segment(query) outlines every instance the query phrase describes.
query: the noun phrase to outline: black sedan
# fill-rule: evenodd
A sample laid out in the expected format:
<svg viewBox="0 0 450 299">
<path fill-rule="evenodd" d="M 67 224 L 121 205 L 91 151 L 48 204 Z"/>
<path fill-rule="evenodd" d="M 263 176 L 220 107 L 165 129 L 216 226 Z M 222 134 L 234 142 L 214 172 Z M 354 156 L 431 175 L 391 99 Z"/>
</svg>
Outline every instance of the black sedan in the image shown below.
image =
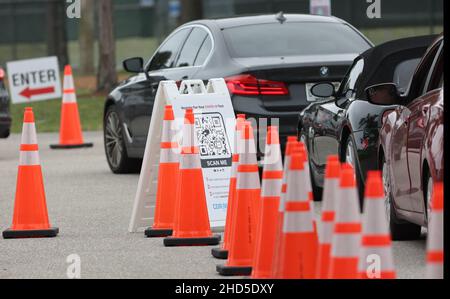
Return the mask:
<svg viewBox="0 0 450 299">
<path fill-rule="evenodd" d="M 270 15 L 194 21 L 177 28 L 162 44 L 153 56 L 144 64 L 143 58 L 131 58 L 124 61 L 124 68 L 128 71 L 136 74 L 123 82 L 111 92 L 106 101 L 104 113 L 105 150 L 108 163 L 113 172 L 120 173 L 136 170 L 143 155 L 156 91 L 160 80 L 209 79 L 222 76 L 226 80 L 236 113 L 245 113 L 248 117 L 256 120 L 267 119 L 268 125 L 278 119 L 280 127 L 281 142 L 283 147 L 287 136 L 296 134 L 298 111 L 317 99 L 307 91 L 316 82 L 329 81 L 339 83 L 356 56 L 372 46 L 371 42 L 348 23 L 333 17 L 286 14 L 280 14 Z M 258 144 L 264 144 L 261 137 Z M 262 133 L 266 128 L 260 127 Z"/>
<path fill-rule="evenodd" d="M 428 47 L 436 36 L 421 36 L 390 41 L 368 50 L 356 58 L 337 91 L 331 83 L 321 83 L 314 85 L 311 89 L 311 93 L 318 97 L 329 98 L 309 105 L 299 114 L 298 132 L 299 138 L 305 142 L 308 150 L 312 181 L 315 197 L 318 201 L 321 197 L 326 159 L 329 154 L 337 154 L 343 162 L 348 162 L 354 165 L 361 204 L 363 199 L 365 178 L 368 171 L 377 169 L 377 143 L 383 115 L 392 110 L 394 106 L 380 106 L 369 103 L 366 98 L 365 89 L 369 86 L 386 82 L 395 82 L 401 91 L 406 91 L 415 68 Z"/>
<path fill-rule="evenodd" d="M 11 121 L 10 110 L 10 102 L 8 93 L 4 83 L 5 74 L 4 70 L 0 66 L 0 138 L 7 138 L 10 134 Z"/>
</svg>

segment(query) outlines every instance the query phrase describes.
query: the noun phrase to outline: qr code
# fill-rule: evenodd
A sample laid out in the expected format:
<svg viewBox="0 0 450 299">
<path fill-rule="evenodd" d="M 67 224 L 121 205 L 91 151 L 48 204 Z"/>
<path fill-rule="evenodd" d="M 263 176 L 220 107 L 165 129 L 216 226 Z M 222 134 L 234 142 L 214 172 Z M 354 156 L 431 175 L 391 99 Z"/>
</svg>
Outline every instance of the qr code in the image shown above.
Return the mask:
<svg viewBox="0 0 450 299">
<path fill-rule="evenodd" d="M 197 136 L 198 144 L 201 157 L 211 157 L 215 156 L 222 157 L 227 156 L 225 157 L 231 156 L 231 152 L 222 115 L 218 113 L 208 113 L 204 114 L 197 114 L 195 117 L 195 129 Z"/>
</svg>

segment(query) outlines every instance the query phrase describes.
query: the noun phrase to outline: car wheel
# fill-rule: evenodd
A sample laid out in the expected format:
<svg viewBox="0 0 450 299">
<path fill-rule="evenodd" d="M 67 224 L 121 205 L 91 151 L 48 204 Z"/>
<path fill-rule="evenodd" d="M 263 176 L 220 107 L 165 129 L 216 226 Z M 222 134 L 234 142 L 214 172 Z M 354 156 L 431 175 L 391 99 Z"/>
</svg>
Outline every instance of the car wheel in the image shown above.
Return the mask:
<svg viewBox="0 0 450 299">
<path fill-rule="evenodd" d="M 141 164 L 141 160 L 128 157 L 123 136 L 123 128 L 116 106 L 113 105 L 108 107 L 104 121 L 104 140 L 105 152 L 108 164 L 113 173 L 119 174 L 128 173 L 134 173 L 139 172 Z"/>
<path fill-rule="evenodd" d="M 10 131 L 9 129 L 0 134 L 0 138 L 8 138 L 10 135 Z"/>
<path fill-rule="evenodd" d="M 388 166 L 384 158 L 383 157 L 382 164 L 382 175 L 383 183 L 385 198 L 385 208 L 387 220 L 391 231 L 391 236 L 393 240 L 414 240 L 419 238 L 421 233 L 421 226 L 401 220 L 397 218 L 392 197 L 391 187 Z"/>
<path fill-rule="evenodd" d="M 359 170 L 359 167 L 357 167 L 357 161 L 355 153 L 355 149 L 353 140 L 351 136 L 350 135 L 347 139 L 345 148 L 345 152 L 344 161 L 352 165 L 353 168 L 355 173 L 355 177 L 358 189 L 358 195 L 360 204 L 361 212 L 363 208 L 364 195 L 363 192 L 363 188 L 360 187 L 362 186 L 361 177 L 362 177 Z"/>
<path fill-rule="evenodd" d="M 310 162 L 310 156 L 308 152 L 308 166 L 310 174 L 311 184 L 312 189 L 313 193 L 314 201 L 320 201 L 322 200 L 323 188 L 319 187 L 316 183 L 315 178 L 313 174 Z M 305 145 L 306 151 L 307 149 L 306 142 L 306 138 L 302 133 L 300 136 L 300 141 L 304 143 Z"/>
<path fill-rule="evenodd" d="M 431 220 L 431 215 L 432 215 L 431 211 L 432 203 L 433 183 L 433 181 L 430 175 L 427 172 L 427 178 L 426 176 L 425 182 L 426 190 L 424 190 L 424 197 L 426 205 L 426 211 L 427 223 L 429 224 Z"/>
</svg>

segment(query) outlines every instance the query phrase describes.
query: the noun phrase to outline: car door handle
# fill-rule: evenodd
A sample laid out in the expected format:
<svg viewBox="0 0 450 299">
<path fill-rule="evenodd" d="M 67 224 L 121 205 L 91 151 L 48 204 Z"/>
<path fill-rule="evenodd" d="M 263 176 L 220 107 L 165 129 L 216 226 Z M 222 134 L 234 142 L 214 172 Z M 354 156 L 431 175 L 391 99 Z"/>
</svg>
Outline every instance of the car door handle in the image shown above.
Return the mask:
<svg viewBox="0 0 450 299">
<path fill-rule="evenodd" d="M 181 78 L 182 80 L 186 80 L 190 78 L 188 77 L 190 76 L 186 75 Z"/>
</svg>

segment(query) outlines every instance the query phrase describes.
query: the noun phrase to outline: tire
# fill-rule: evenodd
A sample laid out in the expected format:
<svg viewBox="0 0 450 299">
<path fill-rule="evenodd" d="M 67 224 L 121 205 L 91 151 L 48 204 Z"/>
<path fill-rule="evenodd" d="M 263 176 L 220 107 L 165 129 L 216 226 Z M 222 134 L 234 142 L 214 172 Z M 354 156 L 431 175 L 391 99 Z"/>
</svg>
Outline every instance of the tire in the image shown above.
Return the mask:
<svg viewBox="0 0 450 299">
<path fill-rule="evenodd" d="M 353 167 L 355 172 L 356 182 L 358 190 L 358 195 L 361 212 L 363 211 L 364 197 L 364 191 L 363 187 L 364 185 L 362 180 L 362 176 L 360 172 L 358 162 L 356 158 L 356 152 L 354 146 L 354 142 L 351 136 L 352 135 L 349 135 L 345 143 L 344 160 L 344 162 L 350 163 Z M 349 161 L 349 160 L 351 156 L 352 161 Z"/>
<path fill-rule="evenodd" d="M 396 241 L 405 240 L 415 240 L 420 238 L 421 230 L 421 226 L 398 219 L 396 214 L 393 200 L 391 190 L 389 173 L 387 165 L 383 156 L 381 164 L 383 177 L 383 183 L 385 195 L 385 200 L 386 214 L 388 221 L 391 233 L 392 240 Z"/>
<path fill-rule="evenodd" d="M 319 187 L 316 183 L 315 178 L 313 174 L 310 161 L 310 156 L 308 152 L 308 163 L 310 175 L 312 191 L 313 193 L 314 201 L 320 201 L 322 200 L 323 188 Z M 303 134 L 300 134 L 299 139 L 302 142 L 306 145 L 306 139 Z"/>
<path fill-rule="evenodd" d="M 137 173 L 140 171 L 142 160 L 128 157 L 128 156 L 124 139 L 122 123 L 120 119 L 119 114 L 115 105 L 110 105 L 107 109 L 104 120 L 104 145 L 106 158 L 111 171 L 116 174 Z"/>
<path fill-rule="evenodd" d="M 313 193 L 314 201 L 322 201 L 323 189 L 317 185 L 314 177 L 311 170 L 311 167 L 309 167 L 310 171 L 311 183 Z M 309 164 L 309 161 L 308 162 Z"/>
<path fill-rule="evenodd" d="M 10 129 L 5 130 L 4 132 L 0 133 L 0 138 L 8 138 L 10 135 Z"/>
</svg>

